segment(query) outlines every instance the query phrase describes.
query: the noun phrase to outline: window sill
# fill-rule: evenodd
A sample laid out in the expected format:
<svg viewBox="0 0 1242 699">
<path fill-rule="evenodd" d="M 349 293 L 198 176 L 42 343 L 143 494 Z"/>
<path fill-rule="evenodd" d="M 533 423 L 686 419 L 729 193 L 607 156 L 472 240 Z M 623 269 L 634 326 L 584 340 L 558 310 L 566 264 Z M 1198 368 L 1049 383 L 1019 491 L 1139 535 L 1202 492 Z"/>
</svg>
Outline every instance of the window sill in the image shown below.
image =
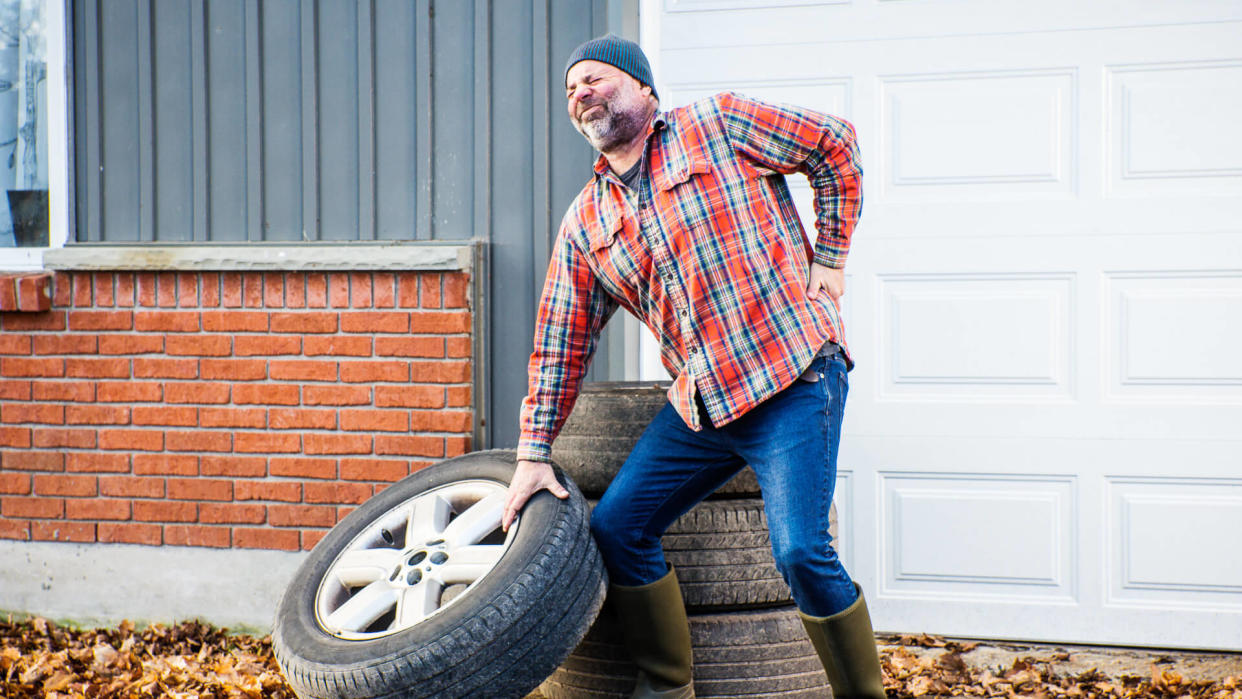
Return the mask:
<svg viewBox="0 0 1242 699">
<path fill-rule="evenodd" d="M 460 243 L 419 242 L 362 242 L 299 244 L 295 245 L 258 243 L 196 245 L 142 244 L 81 244 L 41 251 L 43 267 L 53 270 L 82 271 L 130 270 L 147 271 L 363 271 L 470 271 L 474 258 L 476 241 L 464 241 Z"/>
</svg>

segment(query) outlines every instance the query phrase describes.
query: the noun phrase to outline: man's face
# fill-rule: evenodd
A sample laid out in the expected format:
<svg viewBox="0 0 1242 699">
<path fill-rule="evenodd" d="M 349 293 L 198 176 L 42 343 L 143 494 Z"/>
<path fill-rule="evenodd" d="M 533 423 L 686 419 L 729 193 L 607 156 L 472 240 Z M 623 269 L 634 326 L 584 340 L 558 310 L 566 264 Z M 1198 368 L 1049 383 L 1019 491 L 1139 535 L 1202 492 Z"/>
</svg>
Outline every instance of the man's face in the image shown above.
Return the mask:
<svg viewBox="0 0 1242 699">
<path fill-rule="evenodd" d="M 634 139 L 643 128 L 652 112 L 650 90 L 626 73 L 608 64 L 591 60 L 577 62 L 569 71 L 566 78 L 567 109 L 572 123 L 598 151 L 607 152 Z"/>
</svg>

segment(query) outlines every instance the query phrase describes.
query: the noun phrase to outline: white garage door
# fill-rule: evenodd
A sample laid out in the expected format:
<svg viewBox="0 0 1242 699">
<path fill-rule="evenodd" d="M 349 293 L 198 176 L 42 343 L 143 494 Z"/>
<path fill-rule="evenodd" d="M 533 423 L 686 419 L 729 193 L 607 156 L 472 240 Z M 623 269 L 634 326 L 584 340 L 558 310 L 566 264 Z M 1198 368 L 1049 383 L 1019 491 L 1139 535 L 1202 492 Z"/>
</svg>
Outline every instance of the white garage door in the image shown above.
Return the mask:
<svg viewBox="0 0 1242 699">
<path fill-rule="evenodd" d="M 1242 650 L 1242 2 L 867 0 L 836 2 L 732 0 L 645 0 L 644 35 L 666 106 L 680 104 L 723 89 L 814 107 L 849 118 L 859 131 L 866 172 L 866 205 L 847 270 L 846 322 L 857 361 L 844 436 L 838 504 L 843 516 L 842 554 L 870 595 L 877 629 L 987 637 Z M 806 206 L 807 186 L 799 177 L 794 192 Z"/>
</svg>

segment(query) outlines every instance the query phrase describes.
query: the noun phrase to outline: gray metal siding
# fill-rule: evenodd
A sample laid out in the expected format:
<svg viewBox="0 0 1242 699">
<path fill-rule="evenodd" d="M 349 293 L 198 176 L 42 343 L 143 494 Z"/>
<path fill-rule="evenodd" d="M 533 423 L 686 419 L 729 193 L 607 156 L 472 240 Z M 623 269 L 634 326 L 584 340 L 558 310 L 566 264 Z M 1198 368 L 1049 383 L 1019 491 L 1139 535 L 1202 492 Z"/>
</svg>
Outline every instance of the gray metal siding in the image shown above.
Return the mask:
<svg viewBox="0 0 1242 699">
<path fill-rule="evenodd" d="M 479 389 L 491 445 L 514 445 L 538 298 L 553 237 L 565 208 L 590 176 L 594 153 L 567 120 L 563 91 L 563 62 L 577 43 L 610 29 L 634 37 L 637 0 L 232 0 L 84 0 L 74 3 L 77 242 L 175 241 L 486 240 L 487 373 Z M 605 334 L 589 379 L 622 378 L 620 328 Z"/>
</svg>

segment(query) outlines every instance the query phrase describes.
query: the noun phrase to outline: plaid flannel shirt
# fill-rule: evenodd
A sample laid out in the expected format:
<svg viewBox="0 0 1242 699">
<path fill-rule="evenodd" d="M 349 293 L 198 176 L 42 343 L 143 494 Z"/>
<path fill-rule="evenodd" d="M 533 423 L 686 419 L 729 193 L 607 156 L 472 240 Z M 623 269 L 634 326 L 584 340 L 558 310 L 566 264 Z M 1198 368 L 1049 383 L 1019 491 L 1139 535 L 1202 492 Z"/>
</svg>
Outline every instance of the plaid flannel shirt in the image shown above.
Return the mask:
<svg viewBox="0 0 1242 699">
<path fill-rule="evenodd" d="M 722 94 L 656 116 L 649 128 L 645 153 L 647 172 L 637 193 L 622 185 L 602 155 L 595 164 L 595 175 L 573 202 L 558 232 L 538 311 L 527 395 L 522 404 L 519 459 L 548 461 L 552 443 L 572 408 L 602 327 L 619 305 L 643 321 L 659 341 L 662 362 L 674 380 L 668 397 L 688 427 L 701 430 L 696 389 L 713 425 L 724 425 L 792 383 L 828 339 L 846 347 L 837 304 L 824 292 L 815 301 L 807 298 L 809 262 L 842 269 L 861 208 L 861 167 L 852 126 L 843 120 L 805 109 L 756 101 L 733 93 Z M 783 175 L 804 172 L 814 192 L 817 237 L 813 247 L 808 243 Z"/>
</svg>

